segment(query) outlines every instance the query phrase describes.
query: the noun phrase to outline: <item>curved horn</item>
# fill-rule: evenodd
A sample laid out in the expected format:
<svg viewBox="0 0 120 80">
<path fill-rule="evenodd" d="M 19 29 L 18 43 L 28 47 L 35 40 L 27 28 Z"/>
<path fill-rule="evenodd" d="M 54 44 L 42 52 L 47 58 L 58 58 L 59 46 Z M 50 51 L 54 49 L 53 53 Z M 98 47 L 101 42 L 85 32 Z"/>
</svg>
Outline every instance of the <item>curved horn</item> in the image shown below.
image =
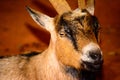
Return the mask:
<svg viewBox="0 0 120 80">
<path fill-rule="evenodd" d="M 78 0 L 78 8 L 81 9 L 85 9 L 85 0 Z"/>
<path fill-rule="evenodd" d="M 59 15 L 60 14 L 61 14 L 68 11 L 71 11 L 71 9 L 69 5 L 66 1 L 67 0 L 49 0 L 50 2 L 53 6 Z"/>
<path fill-rule="evenodd" d="M 89 12 L 93 15 L 94 15 L 94 10 L 95 4 L 95 0 L 87 0 L 87 1 L 86 5 L 87 3 L 86 7 Z"/>
<path fill-rule="evenodd" d="M 89 13 L 93 15 L 94 15 L 94 12 L 95 0 L 78 0 L 78 5 L 80 9 L 84 9 L 88 10 Z"/>
</svg>

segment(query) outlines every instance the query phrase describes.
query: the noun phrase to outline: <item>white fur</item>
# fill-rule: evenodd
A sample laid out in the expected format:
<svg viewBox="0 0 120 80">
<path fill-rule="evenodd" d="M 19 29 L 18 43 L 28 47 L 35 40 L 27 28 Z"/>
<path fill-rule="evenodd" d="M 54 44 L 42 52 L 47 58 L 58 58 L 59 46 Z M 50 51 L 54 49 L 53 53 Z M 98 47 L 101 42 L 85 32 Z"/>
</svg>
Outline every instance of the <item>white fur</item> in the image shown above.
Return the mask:
<svg viewBox="0 0 120 80">
<path fill-rule="evenodd" d="M 92 42 L 90 43 L 83 48 L 82 51 L 83 55 L 82 53 L 81 59 L 84 61 L 91 62 L 93 62 L 93 58 L 92 60 L 89 56 L 89 51 L 99 50 L 98 49 L 100 50 L 100 47 L 96 44 Z M 102 52 L 101 50 L 101 54 L 102 56 Z"/>
</svg>

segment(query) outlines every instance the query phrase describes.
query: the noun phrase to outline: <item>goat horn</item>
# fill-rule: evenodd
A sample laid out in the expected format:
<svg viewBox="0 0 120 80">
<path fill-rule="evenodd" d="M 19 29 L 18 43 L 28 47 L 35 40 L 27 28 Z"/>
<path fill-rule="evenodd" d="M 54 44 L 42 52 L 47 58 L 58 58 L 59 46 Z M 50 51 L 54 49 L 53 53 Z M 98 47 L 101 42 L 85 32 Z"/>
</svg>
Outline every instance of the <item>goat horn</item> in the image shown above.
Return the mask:
<svg viewBox="0 0 120 80">
<path fill-rule="evenodd" d="M 85 4 L 85 0 L 78 0 L 78 8 L 81 9 L 85 9 L 86 8 Z"/>
<path fill-rule="evenodd" d="M 53 6 L 59 15 L 60 14 L 61 14 L 68 11 L 71 11 L 71 9 L 69 5 L 66 1 L 67 0 L 49 0 L 50 2 Z"/>
<path fill-rule="evenodd" d="M 95 0 L 78 0 L 78 5 L 79 9 L 82 9 L 80 10 L 85 9 L 89 11 L 89 14 L 90 12 L 93 16 L 94 14 L 94 5 L 95 7 L 94 3 L 95 5 Z"/>
</svg>

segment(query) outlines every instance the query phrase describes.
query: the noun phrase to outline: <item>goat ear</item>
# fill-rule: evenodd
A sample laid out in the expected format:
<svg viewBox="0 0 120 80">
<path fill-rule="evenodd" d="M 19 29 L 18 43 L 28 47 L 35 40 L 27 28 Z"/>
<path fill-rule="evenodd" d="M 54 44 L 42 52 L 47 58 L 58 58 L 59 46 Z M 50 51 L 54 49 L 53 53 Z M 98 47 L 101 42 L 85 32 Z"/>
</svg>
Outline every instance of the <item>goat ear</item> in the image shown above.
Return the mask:
<svg viewBox="0 0 120 80">
<path fill-rule="evenodd" d="M 44 14 L 34 10 L 35 9 L 29 8 L 31 7 L 26 7 L 26 8 L 30 15 L 37 24 L 41 26 L 45 29 L 49 31 L 49 25 L 51 24 L 51 20 L 54 19 Z"/>
<path fill-rule="evenodd" d="M 78 5 L 80 9 L 85 9 L 92 15 L 94 15 L 94 12 L 95 0 L 78 0 Z"/>
</svg>

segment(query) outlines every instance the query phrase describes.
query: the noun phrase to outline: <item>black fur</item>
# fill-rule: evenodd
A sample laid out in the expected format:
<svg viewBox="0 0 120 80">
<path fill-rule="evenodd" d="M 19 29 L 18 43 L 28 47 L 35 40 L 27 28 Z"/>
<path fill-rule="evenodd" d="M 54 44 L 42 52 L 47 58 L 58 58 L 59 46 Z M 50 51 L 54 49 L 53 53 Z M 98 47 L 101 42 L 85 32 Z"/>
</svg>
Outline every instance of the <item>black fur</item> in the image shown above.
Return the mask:
<svg viewBox="0 0 120 80">
<path fill-rule="evenodd" d="M 65 68 L 66 72 L 67 73 L 71 75 L 75 78 L 78 78 L 80 80 L 96 80 L 96 76 L 97 72 L 95 72 L 84 70 L 78 70 L 74 68 L 68 66 Z"/>
<path fill-rule="evenodd" d="M 75 27 L 76 29 L 75 25 L 72 25 L 71 22 L 65 19 L 64 20 L 64 15 L 68 14 L 72 14 L 70 13 L 65 13 L 67 14 L 63 14 L 63 17 L 62 15 L 58 23 L 57 28 L 58 26 L 57 30 L 58 32 L 62 29 L 64 29 L 64 31 L 66 35 L 66 37 L 70 39 L 71 40 L 73 44 L 75 49 L 78 50 L 78 48 L 76 40 L 76 36 L 75 36 L 77 31 L 76 31 Z M 73 29 L 73 27 L 74 27 L 74 28 Z"/>
<path fill-rule="evenodd" d="M 98 40 L 98 35 L 100 27 L 98 20 L 95 16 L 92 16 L 92 19 L 90 23 L 91 23 L 91 26 L 93 26 L 93 31 L 97 40 Z"/>
<path fill-rule="evenodd" d="M 20 54 L 20 56 L 31 57 L 35 56 L 41 53 L 34 51 L 26 54 Z"/>
<path fill-rule="evenodd" d="M 96 80 L 96 76 L 95 72 L 94 72 L 83 70 L 82 69 L 79 75 L 80 76 L 80 80 Z"/>
<path fill-rule="evenodd" d="M 27 5 L 26 8 L 27 10 L 31 16 L 34 16 L 34 18 L 40 25 L 45 26 L 45 25 L 40 19 L 39 21 L 40 16 L 41 15 L 39 15 L 32 10 L 31 11 L 31 7 L 30 9 Z"/>
<path fill-rule="evenodd" d="M 72 67 L 68 66 L 66 66 L 65 69 L 66 73 L 70 74 L 71 75 L 75 78 L 79 78 L 79 73 L 80 71 Z"/>
<path fill-rule="evenodd" d="M 72 17 L 71 16 L 72 12 L 67 12 L 69 13 L 65 13 L 61 16 L 57 26 L 57 28 L 58 34 L 63 28 L 66 35 L 66 37 L 70 39 L 71 40 L 73 44 L 75 49 L 78 50 L 77 38 L 76 37 L 79 32 L 82 32 L 84 36 L 85 35 L 89 35 L 88 36 L 92 34 L 88 32 L 89 33 L 85 33 L 84 28 L 82 29 L 79 28 L 78 24 L 81 24 L 82 27 L 85 27 L 87 25 L 84 25 L 84 20 L 86 22 L 88 27 L 90 27 L 90 30 L 94 33 L 97 40 L 98 40 L 99 25 L 98 21 L 96 17 L 89 14 L 88 15 L 75 17 L 73 20 L 68 19 Z M 66 18 L 67 16 L 67 20 Z"/>
<path fill-rule="evenodd" d="M 34 51 L 24 54 L 14 55 L 14 56 L 25 57 L 28 59 L 41 53 L 39 52 Z M 1 59 L 12 57 L 12 56 L 0 56 L 0 60 Z"/>
</svg>

